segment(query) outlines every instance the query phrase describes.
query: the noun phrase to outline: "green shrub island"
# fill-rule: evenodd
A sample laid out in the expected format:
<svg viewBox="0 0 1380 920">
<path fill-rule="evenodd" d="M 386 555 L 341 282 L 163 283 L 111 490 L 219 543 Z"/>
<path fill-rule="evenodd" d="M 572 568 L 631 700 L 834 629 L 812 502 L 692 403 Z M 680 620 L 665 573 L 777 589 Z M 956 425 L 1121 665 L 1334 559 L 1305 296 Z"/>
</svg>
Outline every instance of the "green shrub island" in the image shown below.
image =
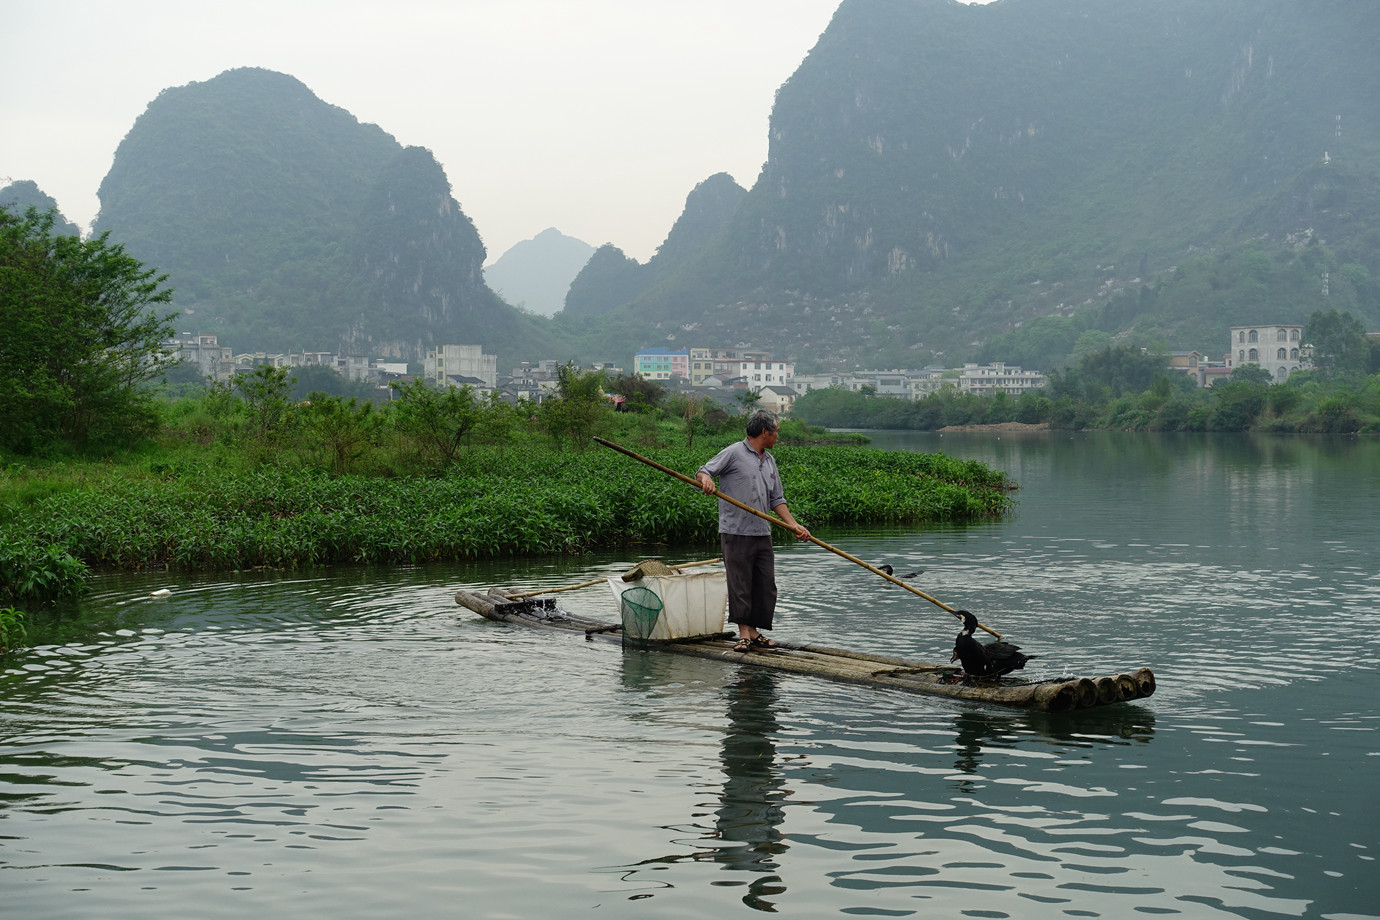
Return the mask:
<svg viewBox="0 0 1380 920">
<path fill-rule="evenodd" d="M 313 451 L 280 453 L 289 463 L 243 466 L 219 451 L 201 458 L 188 449 L 57 484 L 39 469 L 29 482 L 44 488 L 15 488 L 6 495 L 7 513 L 25 546 L 49 545 L 90 566 L 136 570 L 165 566 L 186 570 L 235 569 L 345 563 L 414 563 L 511 555 L 575 553 L 643 544 L 711 545 L 717 535 L 717 502 L 682 483 L 609 450 L 557 450 L 538 442 L 471 446 L 442 471 L 404 475 L 335 474 Z M 1012 507 L 1011 489 L 1005 477 L 977 463 L 932 455 L 876 451 L 859 447 L 778 447 L 776 451 L 796 516 L 814 528 L 882 523 L 913 524 L 974 521 L 1001 515 Z M 695 447 L 640 448 L 653 460 L 689 475 L 730 437 L 716 436 Z"/>
</svg>

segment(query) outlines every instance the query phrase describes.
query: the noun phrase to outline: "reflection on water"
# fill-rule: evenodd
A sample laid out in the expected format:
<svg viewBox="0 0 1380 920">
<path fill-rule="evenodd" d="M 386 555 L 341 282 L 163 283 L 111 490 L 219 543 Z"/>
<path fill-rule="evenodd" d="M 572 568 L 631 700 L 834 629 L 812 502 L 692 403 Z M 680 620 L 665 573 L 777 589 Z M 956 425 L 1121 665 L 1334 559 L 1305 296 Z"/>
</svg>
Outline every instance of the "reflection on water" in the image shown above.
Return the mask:
<svg viewBox="0 0 1380 920">
<path fill-rule="evenodd" d="M 1057 742 L 1071 747 L 1123 742 L 1147 743 L 1152 740 L 1155 723 L 1154 713 L 1140 704 L 1125 704 L 1071 714 L 1056 714 L 1037 712 L 1012 714 L 976 709 L 963 709 L 953 716 L 956 758 L 953 769 L 958 773 L 978 775 L 985 753 L 990 756 L 993 751 L 1008 751 L 1027 744 Z M 966 792 L 974 791 L 971 784 L 960 782 L 959 788 Z"/>
<path fill-rule="evenodd" d="M 702 827 L 702 833 L 688 851 L 646 859 L 618 869 L 625 880 L 636 886 L 646 873 L 685 861 L 711 862 L 743 874 L 744 882 L 717 880 L 713 884 L 724 886 L 746 885 L 741 901 L 753 909 L 775 912 L 775 898 L 788 890 L 779 873 L 781 856 L 788 850 L 788 841 L 779 829 L 785 819 L 784 802 L 789 795 L 773 738 L 781 728 L 776 719 L 777 695 L 775 673 L 746 667 L 738 669 L 723 689 L 726 718 L 718 757 L 723 779 L 714 807 L 712 827 Z M 647 689 L 657 680 L 656 672 L 646 666 L 651 656 L 646 653 L 628 652 L 624 653 L 624 684 Z M 650 896 L 640 893 L 630 896 L 635 899 Z"/>
<path fill-rule="evenodd" d="M 552 588 L 627 569 L 624 554 L 428 568 L 182 579 L 172 576 L 100 577 L 91 596 L 34 624 L 39 645 L 0 660 L 0 879 L 5 917 L 138 918 L 397 915 L 554 916 L 592 910 L 613 917 L 722 915 L 747 909 L 798 915 L 1033 917 L 1377 917 L 1377 774 L 1380 757 L 1380 565 L 1380 444 L 1350 440 L 1044 435 L 1009 438 L 909 435 L 903 445 L 985 459 L 1021 480 L 1020 505 L 1008 521 L 928 530 L 873 528 L 824 537 L 858 556 L 921 570 L 916 587 L 978 614 L 1033 655 L 1032 678 L 1154 667 L 1160 689 L 1147 701 L 1053 717 L 752 670 L 732 661 L 681 658 L 479 620 L 452 603 L 454 589 L 500 583 Z M 958 626 L 948 614 L 815 547 L 781 546 L 779 631 L 785 638 L 946 661 Z M 612 616 L 606 590 L 561 595 L 578 612 Z"/>
<path fill-rule="evenodd" d="M 717 860 L 753 876 L 743 900 L 751 907 L 770 910 L 774 904 L 766 898 L 784 893 L 777 859 L 788 849 L 779 827 L 785 819 L 781 802 L 787 794 L 772 737 L 780 728 L 775 719 L 776 675 L 743 667 L 728 689 L 727 724 L 720 755 L 724 778 L 720 807 L 716 808 Z"/>
</svg>

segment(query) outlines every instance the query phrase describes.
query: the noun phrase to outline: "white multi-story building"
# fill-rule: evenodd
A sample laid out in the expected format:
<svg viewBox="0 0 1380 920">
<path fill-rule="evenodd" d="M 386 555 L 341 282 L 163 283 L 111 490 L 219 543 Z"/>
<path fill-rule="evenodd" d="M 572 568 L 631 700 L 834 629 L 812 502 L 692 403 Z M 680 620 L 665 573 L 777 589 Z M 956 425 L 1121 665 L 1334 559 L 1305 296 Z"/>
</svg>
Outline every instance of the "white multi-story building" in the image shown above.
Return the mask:
<svg viewBox="0 0 1380 920">
<path fill-rule="evenodd" d="M 793 387 L 795 372 L 793 363 L 774 360 L 763 356 L 757 358 L 736 360 L 730 363 L 732 376 L 741 377 L 746 381 L 748 388 L 755 391 L 767 386 L 780 386 Z"/>
<path fill-rule="evenodd" d="M 1040 371 L 1024 371 L 1019 367 L 1008 367 L 1002 362 L 995 362 L 988 365 L 978 365 L 974 363 L 966 363 L 960 373 L 957 383 L 958 388 L 979 395 L 1000 392 L 1019 395 L 1029 390 L 1044 387 L 1047 379 Z"/>
<path fill-rule="evenodd" d="M 749 366 L 747 376 L 750 384 L 752 373 L 763 372 L 755 365 L 784 364 L 773 359 L 768 353 L 735 348 L 731 349 L 700 347 L 693 347 L 688 350 L 689 356 L 689 376 L 692 386 L 702 385 L 708 378 L 729 379 L 744 375 L 744 364 Z M 772 384 L 780 384 L 780 369 L 772 369 Z M 793 364 L 789 370 L 793 377 Z M 765 385 L 766 381 L 762 381 L 757 385 Z"/>
<path fill-rule="evenodd" d="M 425 379 L 437 385 L 453 384 L 464 378 L 481 381 L 490 389 L 497 388 L 497 356 L 483 354 L 481 345 L 444 345 L 428 350 L 423 366 Z"/>
<path fill-rule="evenodd" d="M 235 365 L 231 347 L 219 346 L 216 334 L 203 334 L 181 333 L 164 343 L 163 350 L 172 359 L 179 359 L 188 364 L 195 364 L 201 375 L 219 381 L 229 380 L 235 373 Z"/>
<path fill-rule="evenodd" d="M 1255 364 L 1267 371 L 1276 382 L 1283 382 L 1290 374 L 1307 366 L 1306 348 L 1301 342 L 1303 326 L 1286 324 L 1251 326 L 1234 326 L 1230 328 L 1231 344 L 1228 354 L 1228 366 L 1233 369 L 1248 364 Z"/>
</svg>

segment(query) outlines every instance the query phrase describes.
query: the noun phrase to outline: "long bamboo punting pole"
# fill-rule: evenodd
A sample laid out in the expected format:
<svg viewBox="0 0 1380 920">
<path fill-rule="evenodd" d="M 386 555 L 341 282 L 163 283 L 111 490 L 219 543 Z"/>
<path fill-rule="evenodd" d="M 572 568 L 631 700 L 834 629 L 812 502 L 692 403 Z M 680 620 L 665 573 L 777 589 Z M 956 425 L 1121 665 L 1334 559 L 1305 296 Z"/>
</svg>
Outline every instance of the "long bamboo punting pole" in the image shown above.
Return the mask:
<svg viewBox="0 0 1380 920">
<path fill-rule="evenodd" d="M 807 540 L 917 595 L 938 607 L 957 616 L 961 616 L 956 609 L 907 583 L 894 577 L 862 560 L 811 535 Z M 594 441 L 661 471 L 694 487 L 702 490 L 698 481 L 601 437 L 594 437 Z M 794 534 L 795 530 L 779 518 L 745 504 L 715 489 L 711 494 Z M 1002 635 L 979 622 L 979 627 L 1000 640 Z"/>
</svg>

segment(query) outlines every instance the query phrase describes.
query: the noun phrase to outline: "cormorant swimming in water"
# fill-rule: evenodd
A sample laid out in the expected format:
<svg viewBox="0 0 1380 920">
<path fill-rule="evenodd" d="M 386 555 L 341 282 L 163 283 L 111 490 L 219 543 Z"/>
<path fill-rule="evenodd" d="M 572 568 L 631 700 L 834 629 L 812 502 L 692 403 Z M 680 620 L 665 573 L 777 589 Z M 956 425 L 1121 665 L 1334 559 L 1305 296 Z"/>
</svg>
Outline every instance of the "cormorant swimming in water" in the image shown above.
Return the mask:
<svg viewBox="0 0 1380 920">
<path fill-rule="evenodd" d="M 894 568 L 889 564 L 882 564 L 876 568 L 888 575 L 892 575 L 898 579 L 903 580 L 911 579 L 923 573 L 924 570 L 918 570 L 901 575 L 894 575 Z"/>
<path fill-rule="evenodd" d="M 1038 656 L 1027 656 L 1019 651 L 1019 647 L 1003 641 L 984 644 L 977 641 L 973 635 L 978 626 L 977 617 L 965 610 L 957 610 L 957 614 L 963 617 L 963 628 L 956 638 L 951 661 L 960 661 L 966 674 L 972 677 L 997 677 L 1024 667 L 1027 661 Z"/>
</svg>

